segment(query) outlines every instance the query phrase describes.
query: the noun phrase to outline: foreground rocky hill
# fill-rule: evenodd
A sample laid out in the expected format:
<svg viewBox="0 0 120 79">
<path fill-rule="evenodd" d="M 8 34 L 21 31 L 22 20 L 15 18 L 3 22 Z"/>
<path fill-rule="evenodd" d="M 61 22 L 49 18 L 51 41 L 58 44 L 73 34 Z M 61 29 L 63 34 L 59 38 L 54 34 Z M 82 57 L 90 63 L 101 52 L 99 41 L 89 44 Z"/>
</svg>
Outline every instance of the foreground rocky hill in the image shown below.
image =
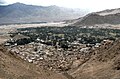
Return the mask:
<svg viewBox="0 0 120 79">
<path fill-rule="evenodd" d="M 106 10 L 98 12 L 91 13 L 85 16 L 86 17 L 79 18 L 79 20 L 77 20 L 77 22 L 72 25 L 74 25 L 78 26 L 83 25 L 89 25 L 102 24 L 114 24 L 112 25 L 120 24 L 120 9 L 112 9 L 110 10 Z"/>
<path fill-rule="evenodd" d="M 17 57 L 11 53 L 6 51 L 6 49 L 4 47 L 0 46 L 0 79 L 69 79 L 67 78 L 61 74 L 57 74 L 47 70 L 45 70 L 39 67 L 36 67 L 36 66 L 26 62 Z"/>
<path fill-rule="evenodd" d="M 81 65 L 75 70 L 70 71 L 69 73 L 76 79 L 119 79 L 120 77 L 120 41 L 116 41 L 115 43 L 108 44 L 108 43 L 102 46 L 94 51 L 92 56 L 91 57 L 88 61 Z"/>
</svg>

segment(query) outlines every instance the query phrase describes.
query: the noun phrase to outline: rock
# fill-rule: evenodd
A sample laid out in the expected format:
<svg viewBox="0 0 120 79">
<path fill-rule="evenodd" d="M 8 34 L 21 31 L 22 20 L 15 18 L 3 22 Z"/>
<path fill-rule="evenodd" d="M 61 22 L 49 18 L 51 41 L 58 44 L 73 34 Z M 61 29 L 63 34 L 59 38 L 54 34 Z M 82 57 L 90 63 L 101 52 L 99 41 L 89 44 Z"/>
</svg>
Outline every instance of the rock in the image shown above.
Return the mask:
<svg viewBox="0 0 120 79">
<path fill-rule="evenodd" d="M 31 63 L 33 62 L 33 60 L 29 59 L 28 58 L 28 62 Z"/>
<path fill-rule="evenodd" d="M 79 51 L 82 52 L 87 52 L 91 49 L 88 47 L 84 48 L 83 48 Z"/>
<path fill-rule="evenodd" d="M 30 60 L 35 60 L 37 58 L 33 56 L 34 57 L 29 57 L 32 59 Z"/>
<path fill-rule="evenodd" d="M 79 67 L 82 63 L 82 61 L 80 60 L 77 60 L 73 61 L 73 63 L 71 67 L 71 68 L 75 68 Z"/>
<path fill-rule="evenodd" d="M 42 60 L 45 58 L 41 57 L 38 59 Z"/>
</svg>

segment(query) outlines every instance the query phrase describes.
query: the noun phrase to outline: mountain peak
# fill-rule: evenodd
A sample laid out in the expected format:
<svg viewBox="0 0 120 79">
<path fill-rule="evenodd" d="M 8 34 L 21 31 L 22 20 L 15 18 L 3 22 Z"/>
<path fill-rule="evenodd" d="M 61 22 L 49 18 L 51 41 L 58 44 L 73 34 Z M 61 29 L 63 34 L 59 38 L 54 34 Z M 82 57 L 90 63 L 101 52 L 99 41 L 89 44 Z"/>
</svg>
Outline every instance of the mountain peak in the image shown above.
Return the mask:
<svg viewBox="0 0 120 79">
<path fill-rule="evenodd" d="M 16 5 L 20 5 L 24 3 L 17 2 L 13 4 Z"/>
<path fill-rule="evenodd" d="M 17 2 L 10 5 L 18 6 L 25 5 L 27 5 L 19 2 Z"/>
</svg>

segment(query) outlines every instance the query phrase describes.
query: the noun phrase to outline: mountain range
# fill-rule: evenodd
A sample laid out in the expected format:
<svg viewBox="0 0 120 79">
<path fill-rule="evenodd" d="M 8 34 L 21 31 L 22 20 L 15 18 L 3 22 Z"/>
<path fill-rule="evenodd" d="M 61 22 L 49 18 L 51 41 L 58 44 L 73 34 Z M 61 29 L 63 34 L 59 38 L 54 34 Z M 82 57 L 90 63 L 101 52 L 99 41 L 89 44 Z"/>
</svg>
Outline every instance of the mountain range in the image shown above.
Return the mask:
<svg viewBox="0 0 120 79">
<path fill-rule="evenodd" d="M 84 15 L 85 13 L 86 15 L 86 11 L 78 9 L 65 8 L 56 6 L 55 5 L 51 6 L 42 6 L 28 5 L 21 3 L 13 3 L 15 4 L 5 5 L 0 5 L 0 24 L 11 23 L 24 23 L 39 22 L 46 22 L 59 21 L 63 20 L 74 19 Z"/>
</svg>

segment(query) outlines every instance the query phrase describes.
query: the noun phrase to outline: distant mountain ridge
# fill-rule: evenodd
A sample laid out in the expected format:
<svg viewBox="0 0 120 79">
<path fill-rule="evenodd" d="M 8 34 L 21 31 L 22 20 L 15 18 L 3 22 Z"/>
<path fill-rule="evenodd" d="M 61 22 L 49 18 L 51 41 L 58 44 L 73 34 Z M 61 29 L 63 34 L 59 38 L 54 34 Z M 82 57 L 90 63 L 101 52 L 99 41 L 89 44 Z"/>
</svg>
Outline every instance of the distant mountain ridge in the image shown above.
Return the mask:
<svg viewBox="0 0 120 79">
<path fill-rule="evenodd" d="M 120 8 L 116 9 L 110 9 L 98 12 L 94 12 L 87 15 L 81 18 L 78 19 L 80 20 L 76 20 L 78 21 L 73 24 L 74 25 L 78 25 L 76 26 L 83 25 L 89 25 L 102 24 L 114 24 L 112 25 L 120 24 Z"/>
<path fill-rule="evenodd" d="M 86 12 L 79 9 L 72 9 L 66 8 L 55 6 L 46 6 L 48 7 L 40 6 L 28 5 L 21 3 L 16 3 L 12 4 L 4 6 L 0 6 L 0 24 L 5 23 L 24 23 L 28 22 L 26 23 L 35 22 L 45 22 L 58 21 L 72 19 L 78 18 L 79 16 L 83 16 Z"/>
</svg>

